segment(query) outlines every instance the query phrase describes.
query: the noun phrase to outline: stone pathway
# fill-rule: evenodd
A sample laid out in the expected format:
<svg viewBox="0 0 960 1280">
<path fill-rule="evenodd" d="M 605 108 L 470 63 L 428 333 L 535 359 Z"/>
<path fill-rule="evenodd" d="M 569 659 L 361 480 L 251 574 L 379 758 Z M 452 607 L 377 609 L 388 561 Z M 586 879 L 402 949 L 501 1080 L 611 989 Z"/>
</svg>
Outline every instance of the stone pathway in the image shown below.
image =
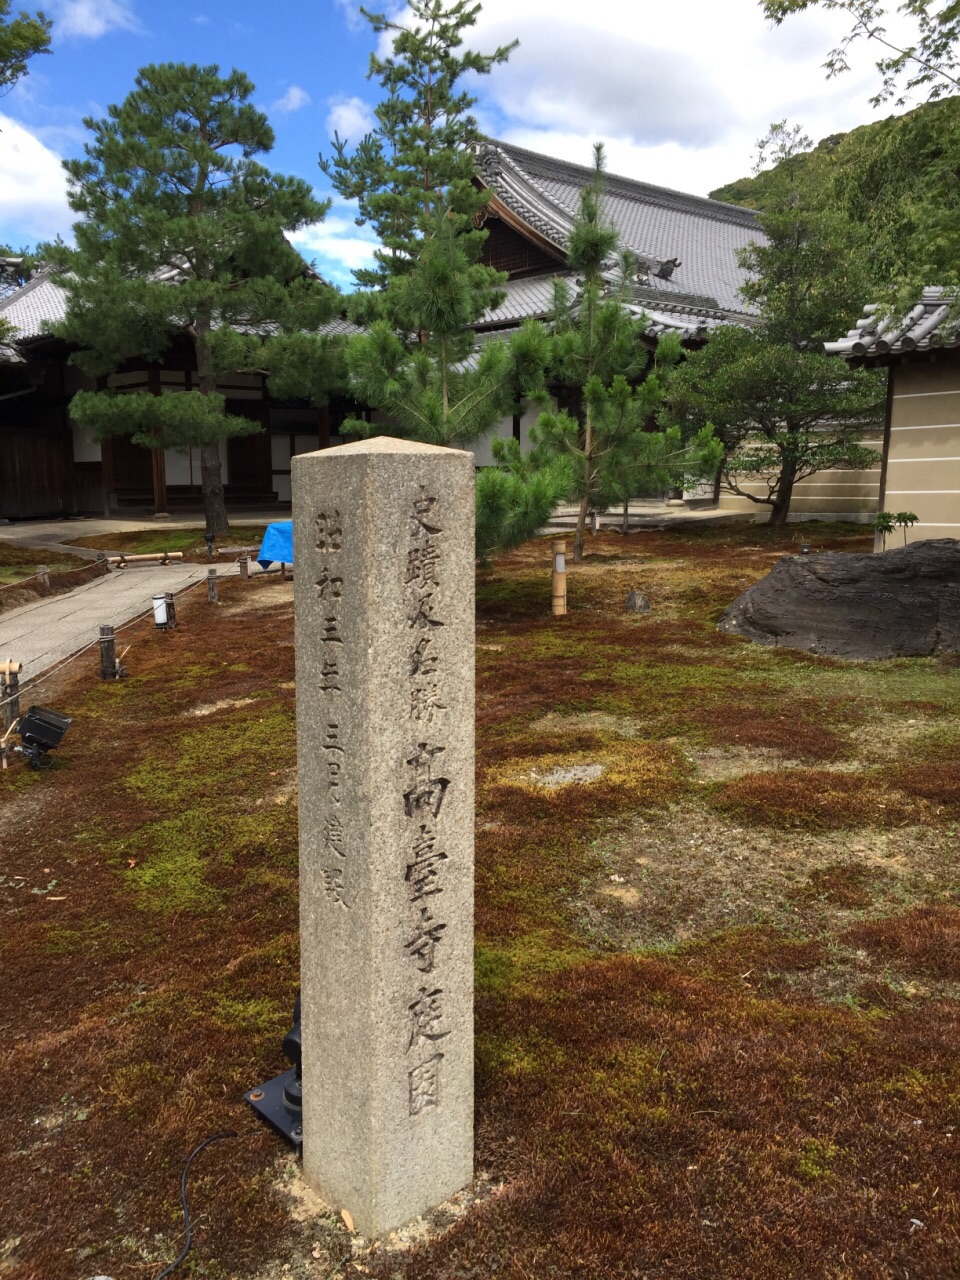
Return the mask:
<svg viewBox="0 0 960 1280">
<path fill-rule="evenodd" d="M 24 664 L 20 679 L 22 684 L 98 638 L 100 624 L 119 626 L 149 608 L 153 594 L 179 591 L 207 577 L 207 564 L 152 565 L 116 571 L 63 594 L 47 598 L 0 614 L 0 657 L 17 659 Z M 236 565 L 220 564 L 218 570 L 221 576 L 239 572 Z"/>
</svg>

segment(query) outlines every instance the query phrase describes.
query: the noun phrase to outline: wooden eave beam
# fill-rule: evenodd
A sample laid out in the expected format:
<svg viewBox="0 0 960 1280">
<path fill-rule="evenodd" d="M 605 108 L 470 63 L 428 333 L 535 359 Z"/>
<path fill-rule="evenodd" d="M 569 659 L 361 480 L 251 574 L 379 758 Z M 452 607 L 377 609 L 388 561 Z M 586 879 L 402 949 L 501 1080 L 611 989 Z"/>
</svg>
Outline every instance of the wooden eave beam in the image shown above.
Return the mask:
<svg viewBox="0 0 960 1280">
<path fill-rule="evenodd" d="M 498 218 L 537 247 L 560 263 L 567 264 L 564 252 L 513 211 L 490 189 L 480 184 L 483 189 L 491 192 L 491 197 L 486 206 L 486 211 Z"/>
</svg>

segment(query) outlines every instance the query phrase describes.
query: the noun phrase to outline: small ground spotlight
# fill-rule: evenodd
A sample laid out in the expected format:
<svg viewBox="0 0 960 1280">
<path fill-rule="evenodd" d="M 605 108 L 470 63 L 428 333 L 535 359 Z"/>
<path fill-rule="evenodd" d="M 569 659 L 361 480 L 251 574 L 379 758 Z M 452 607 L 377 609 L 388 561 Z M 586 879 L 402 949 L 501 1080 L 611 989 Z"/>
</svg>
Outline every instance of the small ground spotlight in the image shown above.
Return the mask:
<svg viewBox="0 0 960 1280">
<path fill-rule="evenodd" d="M 246 1093 L 245 1098 L 261 1116 L 274 1126 L 289 1141 L 296 1147 L 302 1146 L 301 1025 L 301 1003 L 299 993 L 296 999 L 293 1016 L 294 1024 L 283 1038 L 282 1053 L 293 1065 L 291 1069 Z"/>
<path fill-rule="evenodd" d="M 72 718 L 34 704 L 21 718 L 15 730 L 21 738 L 21 744 L 13 749 L 21 754 L 34 770 L 51 767 L 53 763 L 46 753 L 58 747 L 72 722 Z"/>
</svg>

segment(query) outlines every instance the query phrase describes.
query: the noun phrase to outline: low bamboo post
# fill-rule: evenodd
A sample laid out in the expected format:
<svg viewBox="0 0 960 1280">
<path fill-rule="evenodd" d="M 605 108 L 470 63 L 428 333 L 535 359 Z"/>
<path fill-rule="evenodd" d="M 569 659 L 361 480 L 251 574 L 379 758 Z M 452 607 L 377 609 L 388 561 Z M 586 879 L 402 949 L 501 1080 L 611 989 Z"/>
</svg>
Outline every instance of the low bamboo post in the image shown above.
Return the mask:
<svg viewBox="0 0 960 1280">
<path fill-rule="evenodd" d="M 215 567 L 210 567 L 207 573 L 207 596 L 208 602 L 219 603 L 218 584 L 217 571 Z"/>
<path fill-rule="evenodd" d="M 9 659 L 0 663 L 0 700 L 2 700 L 2 721 L 4 730 L 9 730 L 20 718 L 19 687 L 19 674 L 22 669 L 22 663 Z"/>
<path fill-rule="evenodd" d="M 551 542 L 551 550 L 553 558 L 552 585 L 552 616 L 565 616 L 567 612 L 566 559 L 566 546 L 565 539 L 556 539 Z"/>
<path fill-rule="evenodd" d="M 239 569 L 241 578 L 246 579 L 249 577 L 249 559 L 247 555 L 241 555 L 239 559 Z"/>
<path fill-rule="evenodd" d="M 115 631 L 113 626 L 108 624 L 101 624 L 99 630 L 100 668 L 101 679 L 108 680 L 116 679 L 118 672 L 115 643 Z"/>
</svg>

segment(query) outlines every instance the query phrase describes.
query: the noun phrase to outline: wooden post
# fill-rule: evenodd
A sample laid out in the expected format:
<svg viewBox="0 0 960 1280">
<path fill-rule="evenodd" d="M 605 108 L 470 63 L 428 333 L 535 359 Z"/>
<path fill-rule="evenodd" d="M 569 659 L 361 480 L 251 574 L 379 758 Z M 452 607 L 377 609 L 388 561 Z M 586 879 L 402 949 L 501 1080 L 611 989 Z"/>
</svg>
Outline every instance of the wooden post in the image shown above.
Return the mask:
<svg viewBox="0 0 960 1280">
<path fill-rule="evenodd" d="M 287 577 L 286 570 L 286 564 L 281 561 L 280 564 L 280 576 L 281 582 L 285 582 Z"/>
<path fill-rule="evenodd" d="M 551 542 L 551 550 L 553 558 L 552 587 L 552 610 L 553 616 L 565 616 L 567 612 L 566 561 L 566 544 L 564 539 L 556 539 Z"/>
<path fill-rule="evenodd" d="M 217 571 L 215 567 L 208 568 L 207 579 L 207 596 L 208 602 L 219 603 L 218 584 Z"/>
<path fill-rule="evenodd" d="M 591 516 L 591 533 L 594 537 L 597 535 L 599 528 L 599 516 L 597 512 L 593 512 Z"/>
<path fill-rule="evenodd" d="M 249 577 L 249 559 L 247 555 L 241 555 L 239 559 L 239 568 L 241 578 L 246 579 Z"/>
<path fill-rule="evenodd" d="M 107 624 L 102 624 L 99 629 L 100 667 L 100 674 L 102 679 L 117 679 L 118 667 L 116 656 L 114 626 Z"/>
<path fill-rule="evenodd" d="M 40 580 L 41 585 L 45 588 L 49 589 L 50 585 L 50 578 L 48 565 L 37 565 L 37 575 Z"/>
<path fill-rule="evenodd" d="M 167 629 L 176 629 L 176 623 L 175 599 L 172 592 L 166 592 L 165 599 L 167 610 Z"/>
</svg>

